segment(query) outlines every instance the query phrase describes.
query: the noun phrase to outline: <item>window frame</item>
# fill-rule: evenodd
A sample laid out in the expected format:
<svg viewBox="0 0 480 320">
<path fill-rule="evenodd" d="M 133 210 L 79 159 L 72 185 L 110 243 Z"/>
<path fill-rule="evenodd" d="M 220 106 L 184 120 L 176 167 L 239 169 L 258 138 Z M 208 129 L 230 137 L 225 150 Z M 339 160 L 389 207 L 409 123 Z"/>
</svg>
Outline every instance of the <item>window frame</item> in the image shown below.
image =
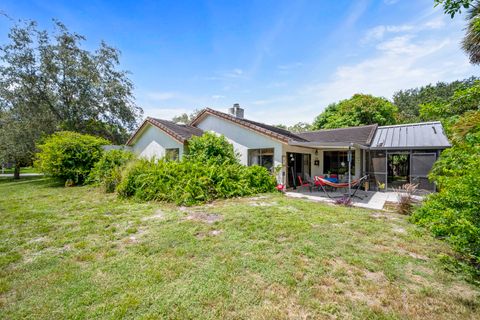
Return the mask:
<svg viewBox="0 0 480 320">
<path fill-rule="evenodd" d="M 180 148 L 165 148 L 165 159 L 171 161 L 179 161 L 180 157 Z M 173 152 L 175 153 L 174 156 L 171 156 L 170 153 Z"/>
<path fill-rule="evenodd" d="M 271 171 L 273 170 L 274 166 L 274 156 L 275 148 L 258 148 L 256 149 L 248 149 L 247 156 L 247 162 L 248 166 L 251 166 L 256 165 L 264 167 Z M 270 168 L 264 165 L 264 161 L 261 159 L 264 157 L 271 157 L 271 166 Z M 253 163 L 252 158 L 254 157 L 258 157 L 257 163 Z M 258 152 L 258 155 L 253 155 L 254 152 Z"/>
</svg>

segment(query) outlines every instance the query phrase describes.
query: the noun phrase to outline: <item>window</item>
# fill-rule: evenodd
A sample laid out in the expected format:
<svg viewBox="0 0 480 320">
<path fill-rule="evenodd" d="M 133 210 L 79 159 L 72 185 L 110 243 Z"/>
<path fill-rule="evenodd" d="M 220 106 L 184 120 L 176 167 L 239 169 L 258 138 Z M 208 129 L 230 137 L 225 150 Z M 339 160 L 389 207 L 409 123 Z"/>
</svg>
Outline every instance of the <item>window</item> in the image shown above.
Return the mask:
<svg viewBox="0 0 480 320">
<path fill-rule="evenodd" d="M 165 157 L 167 160 L 171 160 L 175 161 L 179 160 L 179 148 L 169 148 L 171 149 L 166 149 L 165 153 Z"/>
<path fill-rule="evenodd" d="M 270 170 L 272 170 L 273 166 L 274 148 L 268 148 L 266 149 L 252 149 L 248 150 L 248 164 L 249 166 L 256 165 L 262 166 Z"/>
<path fill-rule="evenodd" d="M 343 174 L 348 173 L 348 151 L 324 151 L 324 173 Z M 355 152 L 356 151 L 352 150 L 352 154 L 351 171 L 353 175 L 355 172 Z"/>
</svg>

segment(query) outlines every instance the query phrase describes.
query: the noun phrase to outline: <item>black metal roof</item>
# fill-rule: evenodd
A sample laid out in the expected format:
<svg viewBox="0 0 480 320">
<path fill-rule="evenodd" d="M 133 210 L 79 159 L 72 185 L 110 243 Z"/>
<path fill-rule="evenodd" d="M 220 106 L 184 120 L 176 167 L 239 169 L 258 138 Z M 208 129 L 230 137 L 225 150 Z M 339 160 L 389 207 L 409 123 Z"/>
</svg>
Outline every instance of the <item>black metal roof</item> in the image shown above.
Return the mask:
<svg viewBox="0 0 480 320">
<path fill-rule="evenodd" d="M 439 122 L 425 122 L 421 123 L 406 124 L 378 127 L 378 128 L 370 146 L 371 149 L 443 149 L 451 146 L 444 132 L 443 125 Z"/>
</svg>

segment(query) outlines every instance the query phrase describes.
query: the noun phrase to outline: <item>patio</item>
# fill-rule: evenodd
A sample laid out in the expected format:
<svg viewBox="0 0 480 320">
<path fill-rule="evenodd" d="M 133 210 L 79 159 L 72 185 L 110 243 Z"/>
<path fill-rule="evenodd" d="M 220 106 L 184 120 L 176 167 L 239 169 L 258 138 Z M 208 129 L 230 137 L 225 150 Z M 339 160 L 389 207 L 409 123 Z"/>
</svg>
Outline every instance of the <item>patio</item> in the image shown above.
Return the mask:
<svg viewBox="0 0 480 320">
<path fill-rule="evenodd" d="M 389 202 L 394 203 L 398 202 L 398 192 L 388 192 L 368 191 L 358 190 L 357 195 L 363 199 L 355 197 L 352 198 L 352 205 L 358 207 L 377 210 L 383 210 L 385 203 Z M 307 188 L 301 188 L 294 190 L 292 189 L 285 192 L 286 196 L 296 198 L 305 198 L 314 201 L 333 203 L 335 203 L 335 199 L 328 198 L 326 194 L 322 191 L 313 190 L 311 193 Z M 344 192 L 328 192 L 334 198 L 339 198 L 345 194 Z M 422 200 L 423 196 L 413 196 L 418 200 Z"/>
</svg>

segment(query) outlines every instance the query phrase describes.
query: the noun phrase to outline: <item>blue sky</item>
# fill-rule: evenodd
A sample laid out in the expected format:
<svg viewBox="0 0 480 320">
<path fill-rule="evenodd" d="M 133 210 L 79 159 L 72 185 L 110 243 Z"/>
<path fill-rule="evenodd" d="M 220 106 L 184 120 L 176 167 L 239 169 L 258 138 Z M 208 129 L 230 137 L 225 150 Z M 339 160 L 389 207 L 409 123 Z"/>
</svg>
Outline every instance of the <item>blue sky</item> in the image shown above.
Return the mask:
<svg viewBox="0 0 480 320">
<path fill-rule="evenodd" d="M 87 37 L 86 48 L 94 49 L 102 39 L 122 51 L 121 67 L 132 72 L 136 99 L 147 115 L 168 119 L 177 114 L 208 106 L 222 111 L 234 103 L 240 103 L 246 110 L 246 117 L 262 122 L 292 124 L 299 121 L 312 121 L 329 103 L 348 98 L 357 91 L 391 98 L 394 91 L 440 81 L 450 81 L 478 74 L 478 67 L 472 67 L 458 45 L 463 34 L 464 21 L 462 16 L 452 20 L 438 9 L 433 9 L 433 0 L 282 1 L 69 1 L 37 1 L 1 0 L 0 10 L 17 19 L 36 19 L 42 28 L 51 28 L 51 18 L 59 19 L 71 29 Z M 0 17 L 0 43 L 5 41 L 11 22 Z"/>
</svg>

